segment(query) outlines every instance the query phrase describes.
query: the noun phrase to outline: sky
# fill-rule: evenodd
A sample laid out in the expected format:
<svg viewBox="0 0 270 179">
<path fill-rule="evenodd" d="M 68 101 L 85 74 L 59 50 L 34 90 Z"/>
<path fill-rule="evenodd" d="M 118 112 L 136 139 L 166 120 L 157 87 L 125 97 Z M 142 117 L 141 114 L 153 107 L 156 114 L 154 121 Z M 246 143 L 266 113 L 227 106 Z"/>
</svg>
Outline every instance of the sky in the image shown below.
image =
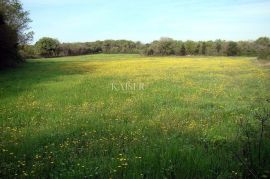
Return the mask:
<svg viewBox="0 0 270 179">
<path fill-rule="evenodd" d="M 35 34 L 33 43 L 43 36 L 56 38 L 62 42 L 85 42 L 109 39 L 124 39 L 138 41 L 145 43 L 164 37 L 169 37 L 178 40 L 213 40 L 217 39 L 232 40 L 254 40 L 261 36 L 270 36 L 270 0 L 20 0 L 23 4 L 24 9 L 28 11 L 33 22 L 30 25 Z"/>
</svg>

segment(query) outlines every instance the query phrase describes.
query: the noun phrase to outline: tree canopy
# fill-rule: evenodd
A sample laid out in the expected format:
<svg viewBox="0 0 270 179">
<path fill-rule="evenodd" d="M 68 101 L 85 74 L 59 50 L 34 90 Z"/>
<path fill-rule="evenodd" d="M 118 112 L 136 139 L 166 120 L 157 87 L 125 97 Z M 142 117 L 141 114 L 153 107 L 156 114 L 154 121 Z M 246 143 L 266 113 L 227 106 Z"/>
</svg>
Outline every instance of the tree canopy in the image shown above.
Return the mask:
<svg viewBox="0 0 270 179">
<path fill-rule="evenodd" d="M 30 27 L 28 26 L 31 21 L 29 17 L 28 18 L 29 13 L 23 10 L 22 5 L 19 0 L 0 0 L 0 53 L 1 57 L 0 68 L 15 66 L 23 60 L 19 54 L 19 45 L 24 45 L 28 43 L 32 38 L 33 32 L 29 31 Z"/>
<path fill-rule="evenodd" d="M 0 36 L 1 34 L 0 43 L 0 57 L 1 55 L 0 62 L 0 68 L 15 66 L 20 60 L 19 55 L 17 49 L 17 43 L 18 39 L 16 31 L 6 24 L 4 18 L 4 17 L 0 10 Z"/>
<path fill-rule="evenodd" d="M 60 46 L 60 42 L 56 39 L 51 38 L 47 37 L 44 37 L 40 39 L 40 40 L 36 42 L 35 46 L 38 54 L 42 56 L 43 57 L 49 57 L 58 56 Z"/>
<path fill-rule="evenodd" d="M 33 36 L 33 31 L 30 31 L 29 22 L 30 24 L 31 20 L 29 17 L 29 12 L 24 10 L 20 1 L 18 0 L 0 0 L 0 11 L 1 11 L 6 24 L 7 25 L 13 30 L 17 32 L 18 38 L 18 42 L 21 46 L 22 45 L 26 44 L 32 40 Z"/>
</svg>

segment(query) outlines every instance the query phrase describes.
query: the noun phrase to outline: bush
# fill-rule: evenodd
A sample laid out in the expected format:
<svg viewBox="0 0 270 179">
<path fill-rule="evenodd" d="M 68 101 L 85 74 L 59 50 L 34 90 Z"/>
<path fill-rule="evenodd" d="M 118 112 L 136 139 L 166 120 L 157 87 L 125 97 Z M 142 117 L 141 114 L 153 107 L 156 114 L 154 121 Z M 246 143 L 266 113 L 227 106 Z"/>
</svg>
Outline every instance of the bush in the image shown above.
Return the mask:
<svg viewBox="0 0 270 179">
<path fill-rule="evenodd" d="M 260 52 L 258 56 L 258 59 L 265 60 L 270 60 L 270 52 L 268 51 L 263 51 L 265 52 Z"/>
<path fill-rule="evenodd" d="M 25 59 L 32 59 L 37 58 L 37 56 L 35 48 L 33 45 L 23 45 L 22 47 L 21 45 L 19 52 L 22 58 Z"/>
</svg>

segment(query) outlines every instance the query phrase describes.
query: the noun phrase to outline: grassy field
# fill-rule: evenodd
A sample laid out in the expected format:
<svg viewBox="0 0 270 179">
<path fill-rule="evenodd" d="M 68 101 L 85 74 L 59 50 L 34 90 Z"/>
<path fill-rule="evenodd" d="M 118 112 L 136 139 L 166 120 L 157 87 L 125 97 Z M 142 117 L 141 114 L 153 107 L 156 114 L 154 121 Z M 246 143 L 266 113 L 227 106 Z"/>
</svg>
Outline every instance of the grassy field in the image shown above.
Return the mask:
<svg viewBox="0 0 270 179">
<path fill-rule="evenodd" d="M 215 178 L 241 177 L 242 164 L 234 158 L 232 150 L 238 148 L 239 138 L 238 132 L 240 119 L 254 120 L 253 112 L 260 108 L 261 100 L 270 98 L 270 73 L 269 68 L 263 67 L 254 58 L 234 57 L 145 57 L 137 55 L 99 55 L 30 60 L 20 68 L 0 72 L 0 161 L 0 177 L 20 177 L 41 176 L 45 178 L 50 177 L 61 177 L 126 178 Z M 141 89 L 121 88 L 127 83 L 144 85 Z"/>
</svg>

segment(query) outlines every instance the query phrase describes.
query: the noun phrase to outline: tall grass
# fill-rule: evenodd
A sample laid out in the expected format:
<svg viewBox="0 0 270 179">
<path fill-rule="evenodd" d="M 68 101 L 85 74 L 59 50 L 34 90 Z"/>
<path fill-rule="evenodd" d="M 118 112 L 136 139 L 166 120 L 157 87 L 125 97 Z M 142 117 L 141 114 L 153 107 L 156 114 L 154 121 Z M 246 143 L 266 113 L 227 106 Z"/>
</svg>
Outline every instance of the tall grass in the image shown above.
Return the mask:
<svg viewBox="0 0 270 179">
<path fill-rule="evenodd" d="M 234 158 L 232 150 L 236 150 L 242 145 L 237 137 L 239 133 L 238 120 L 243 119 L 257 120 L 253 117 L 252 109 L 258 108 L 260 99 L 268 99 L 270 86 L 269 69 L 259 66 L 255 60 L 250 58 L 204 57 L 189 57 L 185 58 L 171 57 L 142 57 L 138 55 L 100 55 L 30 60 L 19 69 L 0 72 L 0 120 L 1 124 L 0 145 L 0 177 L 58 177 L 62 178 L 71 177 L 116 178 L 214 178 L 243 177 L 243 164 Z M 128 83 L 144 83 L 144 90 L 112 90 L 112 83 L 121 84 Z"/>
</svg>

